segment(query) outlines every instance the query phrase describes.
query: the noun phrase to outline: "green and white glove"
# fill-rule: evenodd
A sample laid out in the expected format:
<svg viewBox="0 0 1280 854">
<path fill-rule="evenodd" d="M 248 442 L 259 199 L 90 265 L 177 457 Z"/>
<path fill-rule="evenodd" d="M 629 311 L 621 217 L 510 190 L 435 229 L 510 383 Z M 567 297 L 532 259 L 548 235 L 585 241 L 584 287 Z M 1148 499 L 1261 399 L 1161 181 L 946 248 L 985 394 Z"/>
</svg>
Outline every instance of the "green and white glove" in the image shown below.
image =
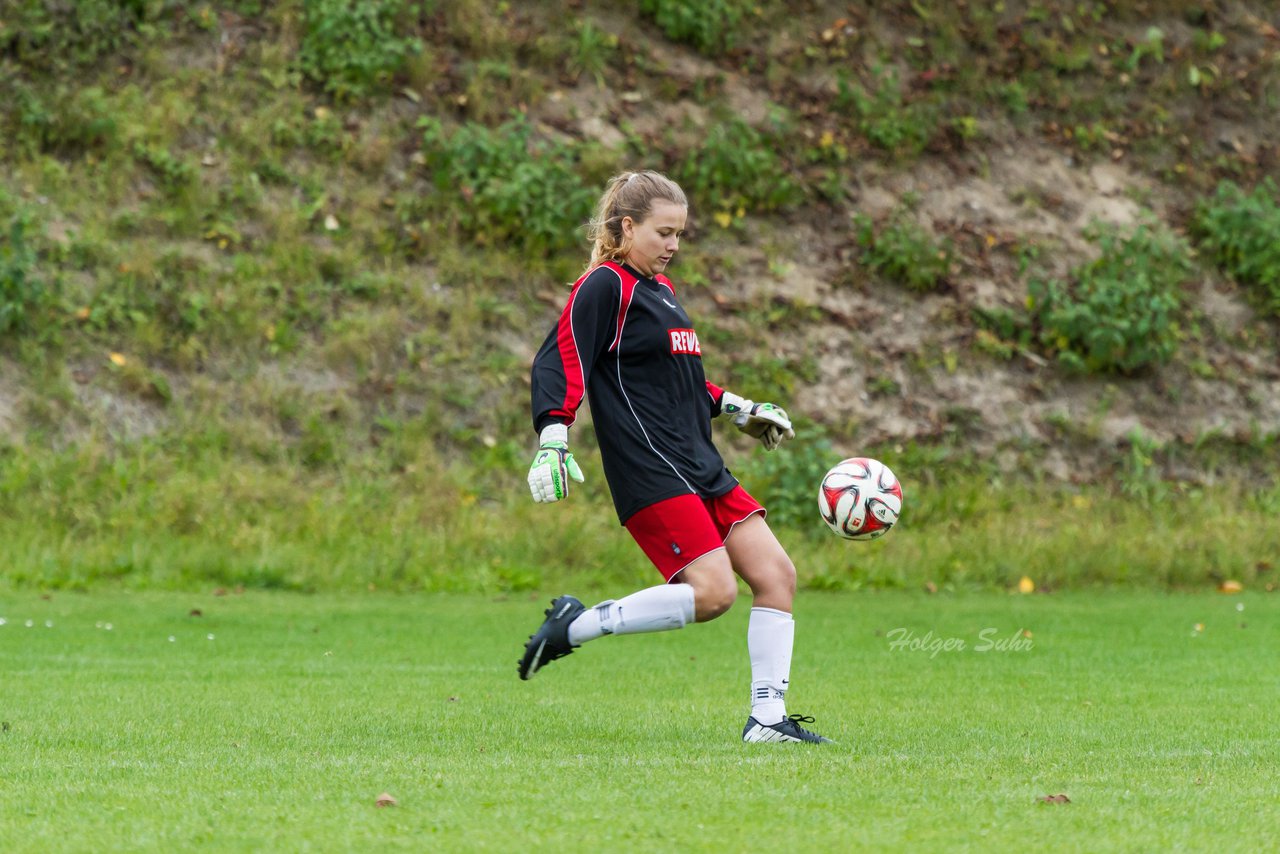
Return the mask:
<svg viewBox="0 0 1280 854">
<path fill-rule="evenodd" d="M 761 441 L 767 451 L 775 450 L 785 439 L 792 439 L 795 435 L 790 419 L 782 408 L 771 403 L 756 403 L 727 391 L 723 395 L 721 402 L 722 414 L 728 415 L 740 430 Z"/>
<path fill-rule="evenodd" d="M 556 423 L 545 426 L 540 435 L 540 448 L 529 469 L 528 480 L 533 500 L 538 503 L 548 503 L 562 500 L 568 495 L 570 479 L 581 484 L 584 479 L 581 469 L 568 450 L 567 425 Z"/>
</svg>

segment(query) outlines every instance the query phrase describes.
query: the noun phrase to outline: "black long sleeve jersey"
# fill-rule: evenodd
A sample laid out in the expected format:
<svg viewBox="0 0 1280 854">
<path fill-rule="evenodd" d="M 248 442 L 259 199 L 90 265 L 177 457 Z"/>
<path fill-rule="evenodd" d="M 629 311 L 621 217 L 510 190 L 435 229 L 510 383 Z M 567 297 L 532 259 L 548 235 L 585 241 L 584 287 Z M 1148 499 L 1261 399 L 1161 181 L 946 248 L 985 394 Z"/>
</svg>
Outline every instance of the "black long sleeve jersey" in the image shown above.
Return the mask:
<svg viewBox="0 0 1280 854">
<path fill-rule="evenodd" d="M 532 370 L 532 415 L 536 432 L 553 422 L 572 424 L 584 396 L 588 396 L 606 478 L 621 522 L 648 505 L 686 493 L 718 498 L 738 485 L 712 441 L 710 419 L 719 413 L 723 391 L 705 379 L 698 338 L 667 277 L 646 278 L 628 265 L 605 262 L 589 271 L 574 284 L 567 305 L 534 359 Z"/>
</svg>

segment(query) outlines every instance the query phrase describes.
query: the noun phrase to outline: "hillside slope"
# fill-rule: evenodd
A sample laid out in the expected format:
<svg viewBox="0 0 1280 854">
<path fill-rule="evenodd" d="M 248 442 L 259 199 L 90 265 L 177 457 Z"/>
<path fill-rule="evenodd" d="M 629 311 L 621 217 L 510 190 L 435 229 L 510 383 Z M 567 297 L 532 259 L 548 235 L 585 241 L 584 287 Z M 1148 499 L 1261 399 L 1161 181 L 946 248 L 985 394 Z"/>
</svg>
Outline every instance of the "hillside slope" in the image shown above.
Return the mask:
<svg viewBox="0 0 1280 854">
<path fill-rule="evenodd" d="M 0 32 L 5 111 L 0 213 L 10 226 L 0 371 L 0 433 L 12 447 L 70 447 L 178 437 L 191 445 L 321 467 L 425 422 L 444 425 L 438 440 L 480 466 L 515 464 L 527 450 L 524 371 L 586 254 L 575 228 L 604 178 L 623 167 L 661 168 L 683 181 L 693 200 L 693 230 L 673 273 L 705 335 L 709 373 L 744 393 L 783 400 L 805 424 L 843 449 L 930 445 L 1065 480 L 1103 476 L 1138 448 L 1182 478 L 1211 478 L 1218 469 L 1271 471 L 1280 424 L 1277 318 L 1260 286 L 1224 273 L 1196 230 L 1198 212 L 1224 182 L 1265 192 L 1280 163 L 1280 16 L 1269 2 L 1025 3 L 889 3 L 709 4 L 718 15 L 680 17 L 678 4 L 647 2 L 634 14 L 607 4 L 442 2 L 118 4 L 100 1 L 72 20 L 58 5 L 9 3 Z M 1079 289 L 1109 233 L 1120 240 L 1142 225 L 1184 245 L 1190 265 L 1174 276 L 1171 313 L 1126 338 L 1127 357 L 1161 335 L 1169 347 L 1137 364 L 1093 364 L 1035 308 L 1047 281 Z M 1146 257 L 1119 259 L 1145 276 Z"/>
</svg>

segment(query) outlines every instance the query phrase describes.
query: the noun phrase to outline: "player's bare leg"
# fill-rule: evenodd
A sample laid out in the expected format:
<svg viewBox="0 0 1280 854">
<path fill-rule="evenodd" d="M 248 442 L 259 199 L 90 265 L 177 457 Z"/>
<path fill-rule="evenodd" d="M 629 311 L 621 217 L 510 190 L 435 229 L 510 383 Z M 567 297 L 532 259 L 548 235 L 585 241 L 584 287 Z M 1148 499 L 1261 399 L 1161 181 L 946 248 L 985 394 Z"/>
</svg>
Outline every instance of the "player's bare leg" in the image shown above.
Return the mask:
<svg viewBox="0 0 1280 854">
<path fill-rule="evenodd" d="M 697 559 L 675 576 L 674 581 L 688 585 L 694 590 L 695 622 L 707 622 L 726 612 L 733 604 L 737 595 L 737 583 L 732 564 L 726 550 L 718 549 Z"/>
<path fill-rule="evenodd" d="M 761 514 L 757 513 L 735 525 L 726 541 L 726 551 L 734 570 L 746 581 L 754 596 L 748 629 L 748 647 L 752 669 L 751 712 L 743 732 L 743 740 L 750 742 L 797 742 L 826 743 L 830 740 L 804 729 L 800 724 L 811 722 L 812 718 L 799 715 L 787 716 L 785 704 L 794 640 L 793 604 L 796 586 L 796 572 L 793 564 Z"/>
</svg>

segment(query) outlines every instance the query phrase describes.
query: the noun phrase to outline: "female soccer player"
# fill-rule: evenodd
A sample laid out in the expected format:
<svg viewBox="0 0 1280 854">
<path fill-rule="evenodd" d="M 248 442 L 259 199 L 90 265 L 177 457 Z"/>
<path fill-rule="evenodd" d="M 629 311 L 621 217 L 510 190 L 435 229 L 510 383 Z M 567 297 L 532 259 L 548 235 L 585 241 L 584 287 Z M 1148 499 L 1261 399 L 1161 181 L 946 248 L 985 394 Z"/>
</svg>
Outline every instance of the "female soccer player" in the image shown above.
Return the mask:
<svg viewBox="0 0 1280 854">
<path fill-rule="evenodd" d="M 608 636 L 668 630 L 716 618 L 731 606 L 737 594 L 736 573 L 748 583 L 754 598 L 746 637 L 751 664 L 751 710 L 741 737 L 747 742 L 830 742 L 800 726 L 813 718 L 786 714 L 785 702 L 793 645 L 794 566 L 765 521 L 765 510 L 730 474 L 712 441 L 711 418 L 724 414 L 771 451 L 794 433 L 785 411 L 771 403 L 758 404 L 716 387 L 705 379 L 698 336 L 664 272 L 678 249 L 687 219 L 687 198 L 679 186 L 658 172 L 626 172 L 609 180 L 589 232 L 594 245 L 588 269 L 573 287 L 560 318 L 535 357 L 532 370 L 532 416 L 541 441 L 527 478 L 535 502 L 555 502 L 567 497 L 570 479 L 582 483 L 582 472 L 568 449 L 568 430 L 585 395 L 589 397 L 602 463 L 619 518 L 668 582 L 587 608 L 573 596 L 556 597 L 518 664 L 522 680 L 589 641 Z"/>
</svg>

